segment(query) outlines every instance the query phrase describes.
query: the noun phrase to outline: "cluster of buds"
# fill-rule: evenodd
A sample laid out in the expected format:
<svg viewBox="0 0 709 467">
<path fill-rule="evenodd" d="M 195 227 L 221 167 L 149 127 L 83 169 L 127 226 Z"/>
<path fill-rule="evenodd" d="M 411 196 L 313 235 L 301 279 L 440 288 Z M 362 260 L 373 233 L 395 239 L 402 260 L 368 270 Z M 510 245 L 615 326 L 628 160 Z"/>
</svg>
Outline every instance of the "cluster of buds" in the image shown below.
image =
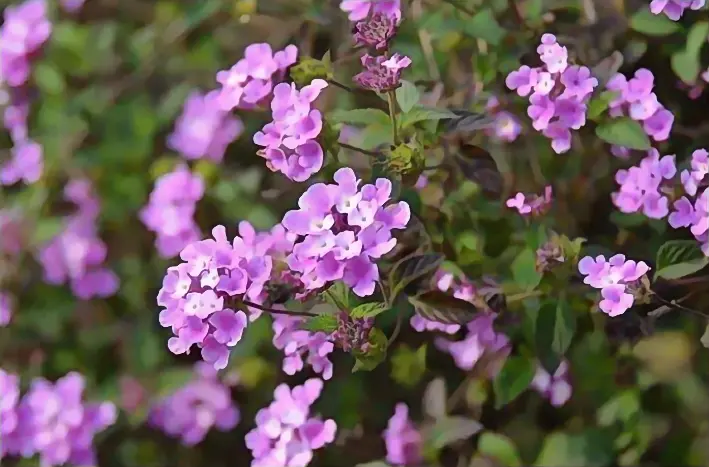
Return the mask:
<svg viewBox="0 0 709 467">
<path fill-rule="evenodd" d="M 343 311 L 337 315 L 337 329 L 334 334 L 334 340 L 343 351 L 348 352 L 366 353 L 369 349 L 369 343 L 370 333 L 374 324 L 374 318 L 352 318 L 347 312 Z"/>
</svg>

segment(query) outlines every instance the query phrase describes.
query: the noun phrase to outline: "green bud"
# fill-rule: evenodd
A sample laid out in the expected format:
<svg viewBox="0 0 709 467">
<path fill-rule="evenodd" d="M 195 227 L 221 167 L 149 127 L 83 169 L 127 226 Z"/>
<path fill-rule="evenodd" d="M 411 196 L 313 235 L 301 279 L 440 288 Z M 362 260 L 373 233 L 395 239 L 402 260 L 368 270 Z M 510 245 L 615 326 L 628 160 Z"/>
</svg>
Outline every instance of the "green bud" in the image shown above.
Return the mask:
<svg viewBox="0 0 709 467">
<path fill-rule="evenodd" d="M 410 142 L 401 144 L 390 151 L 387 156 L 387 167 L 390 172 L 400 175 L 404 184 L 409 185 L 414 185 L 423 170 L 425 161 L 422 147 L 415 137 Z"/>
<path fill-rule="evenodd" d="M 297 64 L 291 67 L 290 72 L 291 77 L 297 85 L 302 86 L 308 85 L 315 79 L 332 80 L 334 76 L 331 65 L 327 60 L 318 60 L 311 57 L 302 57 Z"/>
</svg>

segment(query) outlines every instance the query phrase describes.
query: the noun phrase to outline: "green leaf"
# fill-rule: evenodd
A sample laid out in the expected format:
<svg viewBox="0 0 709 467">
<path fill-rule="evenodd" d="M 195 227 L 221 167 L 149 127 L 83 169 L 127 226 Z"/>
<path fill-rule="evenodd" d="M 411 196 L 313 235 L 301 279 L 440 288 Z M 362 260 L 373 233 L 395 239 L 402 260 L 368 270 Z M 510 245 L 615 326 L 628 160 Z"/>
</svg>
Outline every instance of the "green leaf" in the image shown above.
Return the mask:
<svg viewBox="0 0 709 467">
<path fill-rule="evenodd" d="M 427 344 L 424 344 L 415 350 L 406 345 L 401 345 L 396 348 L 391 358 L 391 365 L 392 369 L 391 374 L 393 380 L 407 387 L 412 387 L 418 384 L 426 371 Z"/>
<path fill-rule="evenodd" d="M 611 464 L 615 455 L 612 438 L 599 430 L 590 429 L 583 433 L 573 435 L 561 432 L 551 433 L 545 438 L 542 449 L 535 463 L 539 467 L 604 467 Z"/>
<path fill-rule="evenodd" d="M 379 328 L 374 328 L 370 331 L 369 340 L 368 339 L 369 345 L 366 353 L 357 353 L 354 355 L 356 360 L 352 370 L 353 373 L 359 371 L 371 371 L 384 361 L 386 358 L 388 343 L 388 338 Z"/>
<path fill-rule="evenodd" d="M 390 464 L 380 460 L 376 460 L 378 461 L 373 461 L 365 463 L 358 464 L 354 467 L 391 467 Z"/>
<path fill-rule="evenodd" d="M 351 318 L 372 318 L 388 310 L 389 308 L 386 303 L 378 302 L 374 302 L 370 303 L 365 303 L 354 308 L 349 314 Z"/>
<path fill-rule="evenodd" d="M 62 231 L 66 223 L 65 219 L 61 217 L 45 217 L 38 221 L 33 230 L 31 244 L 35 246 L 40 246 L 51 240 Z"/>
<path fill-rule="evenodd" d="M 394 299 L 409 285 L 418 280 L 435 272 L 439 267 L 444 259 L 443 255 L 434 252 L 424 253 L 415 252 L 396 262 L 392 267 L 388 281 L 390 289 L 390 295 L 389 300 L 393 303 Z"/>
<path fill-rule="evenodd" d="M 337 317 L 334 315 L 328 314 L 318 315 L 319 316 L 309 317 L 303 324 L 302 329 L 307 330 L 313 332 L 317 332 L 321 331 L 329 334 L 337 330 L 338 324 Z"/>
<path fill-rule="evenodd" d="M 534 324 L 535 332 L 535 346 L 537 356 L 545 370 L 551 374 L 555 372 L 570 344 L 576 330 L 576 322 L 573 312 L 565 298 L 560 298 L 555 301 L 548 301 L 543 304 L 536 316 Z"/>
<path fill-rule="evenodd" d="M 456 118 L 456 114 L 446 109 L 440 109 L 422 106 L 423 105 L 416 104 L 407 112 L 400 115 L 399 122 L 400 128 L 405 129 L 421 121 L 438 120 Z"/>
<path fill-rule="evenodd" d="M 482 10 L 464 23 L 464 32 L 473 37 L 484 40 L 494 46 L 499 45 L 508 32 L 500 26 L 493 12 L 489 7 Z"/>
<path fill-rule="evenodd" d="M 447 324 L 465 324 L 478 316 L 479 312 L 476 306 L 469 302 L 454 297 L 442 291 L 430 291 L 413 297 L 408 297 L 409 302 L 413 305 L 417 314 L 426 319 L 437 322 Z"/>
<path fill-rule="evenodd" d="M 647 150 L 651 147 L 649 138 L 639 123 L 627 117 L 613 119 L 596 127 L 596 135 L 603 140 L 609 143 L 626 147 L 631 149 L 642 150 Z"/>
<path fill-rule="evenodd" d="M 514 280 L 517 285 L 526 290 L 534 289 L 540 283 L 542 276 L 537 270 L 536 265 L 536 252 L 532 249 L 528 248 L 525 249 L 516 257 L 511 266 Z"/>
<path fill-rule="evenodd" d="M 447 405 L 447 392 L 445 380 L 442 376 L 431 381 L 426 388 L 423 397 L 423 410 L 425 415 L 435 420 L 446 416 L 447 412 L 446 403 Z"/>
<path fill-rule="evenodd" d="M 377 122 L 367 126 L 354 138 L 353 146 L 368 150 L 374 149 L 381 146 L 393 144 L 393 135 L 391 122 L 387 120 L 386 124 Z"/>
<path fill-rule="evenodd" d="M 480 431 L 484 428 L 481 423 L 475 419 L 459 416 L 451 416 L 437 420 L 435 424 L 429 429 L 424 432 L 424 442 L 435 449 L 441 449 L 455 442 L 467 439 Z"/>
<path fill-rule="evenodd" d="M 499 463 L 505 467 L 520 467 L 522 463 L 516 448 L 511 439 L 503 435 L 487 431 L 480 435 L 478 443 L 478 453 Z"/>
<path fill-rule="evenodd" d="M 656 267 L 655 280 L 659 277 L 667 279 L 676 279 L 690 275 L 700 270 L 709 265 L 709 257 L 706 257 L 701 250 L 697 241 L 693 240 L 670 240 L 662 245 L 658 250 L 656 258 Z"/>
<path fill-rule="evenodd" d="M 676 75 L 686 83 L 692 85 L 695 83 L 701 69 L 700 52 L 709 32 L 709 22 L 697 22 L 692 27 L 687 36 L 687 41 L 684 49 L 674 53 L 671 58 L 671 66 Z"/>
<path fill-rule="evenodd" d="M 324 299 L 339 310 L 344 311 L 350 310 L 354 305 L 354 298 L 349 287 L 341 281 L 337 281 L 328 288 L 323 295 Z"/>
<path fill-rule="evenodd" d="M 34 79 L 41 92 L 52 95 L 60 95 L 66 90 L 66 82 L 61 72 L 54 66 L 52 64 L 45 61 L 40 61 L 34 65 L 34 71 L 33 73 Z"/>
<path fill-rule="evenodd" d="M 498 409 L 506 405 L 518 397 L 524 391 L 528 388 L 533 379 L 536 372 L 536 365 L 534 361 L 530 359 L 520 356 L 508 358 L 505 363 L 502 369 L 493 382 L 493 388 L 495 395 L 495 407 Z"/>
<path fill-rule="evenodd" d="M 326 119 L 332 123 L 338 123 L 366 125 L 377 123 L 383 126 L 390 125 L 389 115 L 380 109 L 366 108 L 361 109 L 343 110 L 334 110 L 326 115 Z"/>
<path fill-rule="evenodd" d="M 420 94 L 418 90 L 414 84 L 405 80 L 401 80 L 401 85 L 395 90 L 396 100 L 402 112 L 407 113 L 419 102 Z"/>
<path fill-rule="evenodd" d="M 587 115 L 588 119 L 596 121 L 608 108 L 610 103 L 616 96 L 617 92 L 608 90 L 602 92 L 597 96 L 593 97 L 590 101 L 588 105 L 588 110 Z"/>
<path fill-rule="evenodd" d="M 671 20 L 664 14 L 655 15 L 647 8 L 642 8 L 630 18 L 630 27 L 635 30 L 644 34 L 654 36 L 665 36 L 674 33 L 680 29 L 680 25 L 676 22 Z"/>
</svg>

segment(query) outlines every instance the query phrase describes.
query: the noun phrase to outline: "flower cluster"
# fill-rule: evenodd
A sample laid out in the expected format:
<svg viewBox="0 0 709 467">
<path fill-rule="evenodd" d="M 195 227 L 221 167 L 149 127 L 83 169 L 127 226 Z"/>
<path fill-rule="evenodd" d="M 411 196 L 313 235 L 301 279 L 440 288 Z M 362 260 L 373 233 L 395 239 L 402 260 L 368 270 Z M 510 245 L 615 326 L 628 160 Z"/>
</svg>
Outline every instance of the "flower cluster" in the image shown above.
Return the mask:
<svg viewBox="0 0 709 467">
<path fill-rule="evenodd" d="M 197 444 L 203 440 L 209 430 L 214 427 L 222 431 L 227 431 L 235 427 L 239 421 L 239 411 L 233 404 L 230 390 L 218 380 L 216 370 L 203 362 L 198 362 L 195 366 L 195 378 L 179 389 L 166 397 L 151 408 L 149 413 L 148 420 L 151 425 L 162 430 L 169 435 L 179 438 L 183 444 L 190 446 Z"/>
<path fill-rule="evenodd" d="M 64 230 L 47 244 L 42 247 L 38 253 L 38 259 L 44 270 L 44 278 L 47 283 L 58 285 L 69 282 L 73 293 L 80 299 L 89 299 L 95 297 L 107 297 L 112 295 L 118 290 L 119 280 L 115 273 L 103 265 L 107 255 L 107 247 L 98 235 L 96 224 L 100 209 L 99 201 L 93 192 L 93 188 L 88 180 L 77 179 L 69 182 L 64 189 L 64 198 L 77 206 L 76 212 L 67 218 Z"/>
<path fill-rule="evenodd" d="M 650 3 L 650 11 L 656 15 L 663 13 L 669 18 L 674 21 L 676 21 L 680 19 L 686 9 L 697 10 L 703 8 L 705 4 L 705 0 L 652 0 Z"/>
<path fill-rule="evenodd" d="M 618 192 L 613 193 L 612 200 L 619 210 L 625 213 L 641 212 L 649 218 L 658 219 L 668 218 L 668 223 L 674 228 L 689 227 L 692 233 L 702 245 L 703 252 L 709 256 L 709 196 L 709 190 L 706 186 L 705 179 L 709 178 L 709 154 L 706 150 L 700 149 L 693 152 L 689 168 L 681 171 L 677 180 L 678 172 L 674 154 L 661 157 L 657 150 L 651 149 L 638 165 L 617 171 L 615 178 L 620 187 Z M 684 194 L 677 199 L 676 191 L 683 190 Z M 670 212 L 671 198 L 676 198 L 672 206 L 673 210 Z M 705 189 L 698 195 L 701 187 Z"/>
<path fill-rule="evenodd" d="M 245 441 L 254 458 L 250 467 L 305 466 L 313 459 L 313 452 L 334 441 L 337 427 L 335 422 L 330 419 L 324 421 L 320 418 L 311 416 L 311 406 L 320 396 L 323 386 L 322 379 L 309 379 L 304 384 L 291 389 L 284 383 L 275 388 L 273 402 L 267 407 L 259 410 L 255 418 L 257 426 L 246 435 Z"/>
<path fill-rule="evenodd" d="M 507 207 L 517 209 L 520 215 L 525 216 L 537 216 L 545 214 L 550 207 L 552 200 L 552 186 L 546 186 L 544 190 L 544 194 L 540 196 L 536 195 L 527 196 L 520 192 L 506 201 Z"/>
<path fill-rule="evenodd" d="M 139 216 L 144 225 L 150 230 L 156 233 L 156 247 L 159 254 L 163 257 L 168 258 L 177 255 L 184 247 L 200 238 L 200 231 L 193 218 L 196 208 L 196 204 L 204 195 L 204 184 L 202 178 L 197 174 L 193 174 L 185 164 L 180 164 L 173 171 L 161 176 L 157 179 L 146 206 L 140 211 Z"/>
<path fill-rule="evenodd" d="M 340 6 L 341 10 L 348 13 L 348 17 L 350 21 L 358 21 L 363 20 L 372 14 L 381 13 L 395 17 L 398 21 L 401 17 L 401 4 L 400 0 L 342 0 Z"/>
<path fill-rule="evenodd" d="M 6 105 L 4 112 L 4 126 L 10 133 L 13 144 L 10 159 L 0 165 L 0 185 L 11 185 L 18 182 L 33 183 L 39 179 L 43 170 L 43 152 L 41 146 L 28 138 L 28 121 L 30 101 L 27 86 L 31 73 L 31 64 L 50 36 L 53 27 L 48 19 L 45 0 L 27 0 L 21 4 L 7 7 L 4 11 L 4 21 L 0 30 L 0 87 L 9 86 L 8 92 L 0 91 L 0 105 Z"/>
<path fill-rule="evenodd" d="M 400 19 L 394 15 L 381 12 L 377 12 L 364 19 L 357 22 L 354 29 L 354 38 L 356 45 L 360 46 L 369 47 L 379 50 L 384 50 L 388 48 L 389 42 L 394 36 Z"/>
<path fill-rule="evenodd" d="M 299 209 L 287 212 L 281 223 L 290 232 L 300 237 L 287 259 L 290 269 L 299 273 L 306 290 L 316 290 L 333 281 L 342 280 L 359 296 L 370 296 L 374 291 L 376 282 L 379 278 L 379 271 L 374 261 L 392 250 L 398 241 L 392 237 L 392 230 L 405 228 L 410 218 L 410 207 L 403 201 L 385 206 L 391 198 L 392 184 L 389 180 L 381 178 L 376 180 L 375 184 L 366 184 L 359 188 L 360 181 L 351 168 L 341 168 L 334 175 L 335 184 L 318 183 L 309 187 L 299 200 Z"/>
<path fill-rule="evenodd" d="M 533 128 L 551 140 L 551 146 L 557 154 L 567 152 L 571 146 L 571 129 L 578 130 L 586 124 L 587 103 L 598 84 L 598 80 L 592 76 L 590 69 L 584 66 L 569 65 L 567 48 L 558 44 L 555 35 L 547 33 L 543 35 L 537 51 L 543 63 L 542 67 L 534 68 L 524 65 L 509 74 L 506 79 L 506 84 L 509 89 L 514 90 L 522 97 L 529 96 L 528 116 L 533 119 Z"/>
<path fill-rule="evenodd" d="M 12 317 L 13 309 L 12 297 L 6 293 L 0 290 L 0 327 L 8 326 Z"/>
<path fill-rule="evenodd" d="M 292 249 L 293 239 L 281 226 L 277 226 L 269 233 L 256 233 L 250 224 L 242 222 L 239 227 L 239 235 L 229 242 L 224 225 L 212 229 L 213 238 L 190 243 L 179 254 L 183 262 L 168 269 L 158 296 L 158 304 L 165 308 L 160 312 L 159 321 L 162 326 L 171 328 L 176 337 L 169 338 L 168 347 L 175 354 L 188 353 L 193 344 L 200 347 L 202 358 L 216 369 L 224 369 L 228 363 L 229 349 L 238 343 L 248 323 L 247 314 L 235 307 L 246 307 L 239 302 L 245 299 L 259 305 L 267 296 L 267 283 L 271 279 L 274 262 L 283 258 L 285 252 Z M 253 320 L 259 315 L 248 308 Z"/>
<path fill-rule="evenodd" d="M 635 301 L 634 293 L 639 289 L 640 280 L 651 268 L 643 261 L 626 260 L 625 254 L 617 254 L 607 260 L 602 254 L 595 257 L 587 256 L 581 259 L 578 264 L 578 270 L 584 276 L 584 283 L 601 290 L 602 299 L 599 303 L 599 308 L 605 313 L 612 317 L 620 315 L 632 307 Z"/>
<path fill-rule="evenodd" d="M 386 460 L 393 465 L 418 465 L 423 459 L 423 439 L 422 435 L 409 419 L 409 410 L 407 405 L 403 403 L 398 403 L 395 407 L 395 412 L 388 422 L 387 428 L 383 434 L 386 447 Z"/>
<path fill-rule="evenodd" d="M 302 329 L 303 319 L 298 317 L 282 316 L 275 316 L 272 326 L 274 332 L 273 345 L 284 353 L 282 368 L 286 374 L 293 375 L 302 370 L 306 362 L 317 373 L 321 374 L 323 379 L 328 380 L 333 376 L 333 365 L 327 356 L 334 351 L 334 345 L 330 336 L 323 332 L 312 332 Z"/>
<path fill-rule="evenodd" d="M 608 90 L 613 91 L 617 95 L 609 102 L 609 114 L 614 117 L 627 115 L 632 119 L 642 124 L 644 131 L 656 141 L 665 141 L 668 137 L 674 121 L 674 115 L 661 104 L 653 91 L 654 85 L 654 77 L 651 71 L 643 68 L 636 71 L 634 77 L 628 80 L 625 76 L 619 73 L 613 76 L 606 85 Z M 613 154 L 621 158 L 627 157 L 628 149 L 621 147 L 613 147 Z"/>
<path fill-rule="evenodd" d="M 27 0 L 20 4 L 7 7 L 4 11 L 4 19 L 0 33 L 0 68 L 3 79 L 10 87 L 17 88 L 23 86 L 29 78 L 31 73 L 31 63 L 40 49 L 49 38 L 52 30 L 52 25 L 47 16 L 47 8 L 45 0 Z"/>
<path fill-rule="evenodd" d="M 555 407 L 563 406 L 570 398 L 572 394 L 572 387 L 569 381 L 569 367 L 568 363 L 565 359 L 559 365 L 552 376 L 540 365 L 537 366 L 537 370 L 531 385 L 535 389 Z"/>
<path fill-rule="evenodd" d="M 218 163 L 222 161 L 227 146 L 237 138 L 243 130 L 243 123 L 237 118 L 232 116 L 218 105 L 218 91 L 211 91 L 205 95 L 196 91 L 189 95 L 184 105 L 182 113 L 177 119 L 173 133 L 168 136 L 167 143 L 168 147 L 178 152 L 186 159 L 191 160 L 205 158 Z"/>
<path fill-rule="evenodd" d="M 486 369 L 487 374 L 492 377 L 497 374 L 511 350 L 510 343 L 508 337 L 494 330 L 493 324 L 495 315 L 489 315 L 485 314 L 475 318 L 466 325 L 467 334 L 462 341 L 452 341 L 442 338 L 437 338 L 435 342 L 437 348 L 442 351 L 450 353 L 459 368 L 466 371 L 471 370 L 484 357 L 489 358 Z"/>
<path fill-rule="evenodd" d="M 522 131 L 522 127 L 517 117 L 511 113 L 503 110 L 497 110 L 499 106 L 499 101 L 495 96 L 489 98 L 485 109 L 492 112 L 494 117 L 493 127 L 485 129 L 485 133 L 496 140 L 506 142 L 511 142 L 515 141 Z"/>
<path fill-rule="evenodd" d="M 381 56 L 374 56 L 367 54 L 363 55 L 361 59 L 364 70 L 353 77 L 354 81 L 361 87 L 378 92 L 385 92 L 393 90 L 399 86 L 401 78 L 401 73 L 403 69 L 408 67 L 412 63 L 409 57 L 394 53 L 391 57 Z"/>
<path fill-rule="evenodd" d="M 261 131 L 255 133 L 253 139 L 254 143 L 265 148 L 258 153 L 266 159 L 268 168 L 275 172 L 281 172 L 292 180 L 301 182 L 306 180 L 322 168 L 324 160 L 324 151 L 316 139 L 322 131 L 323 124 L 321 111 L 312 108 L 312 104 L 328 84 L 323 79 L 314 79 L 310 84 L 298 90 L 294 84 L 281 83 L 275 86 L 271 103 L 273 121 L 266 124 Z"/>
<path fill-rule="evenodd" d="M 218 71 L 216 78 L 221 86 L 216 97 L 217 104 L 223 111 L 230 111 L 236 108 L 249 109 L 257 107 L 267 100 L 274 88 L 274 84 L 280 82 L 285 76 L 287 69 L 297 61 L 298 48 L 293 45 L 288 45 L 285 49 L 274 53 L 269 43 L 255 43 L 246 47 L 243 58 L 227 70 Z"/>
<path fill-rule="evenodd" d="M 82 401 L 85 382 L 80 374 L 73 372 L 66 375 L 54 383 L 38 378 L 33 381 L 28 392 L 20 399 L 19 382 L 17 377 L 0 369 L 0 460 L 4 455 L 30 457 L 39 454 L 40 465 L 49 467 L 67 464 L 76 465 L 97 465 L 92 444 L 95 435 L 113 424 L 116 418 L 116 407 L 109 402 L 87 404 Z"/>
</svg>

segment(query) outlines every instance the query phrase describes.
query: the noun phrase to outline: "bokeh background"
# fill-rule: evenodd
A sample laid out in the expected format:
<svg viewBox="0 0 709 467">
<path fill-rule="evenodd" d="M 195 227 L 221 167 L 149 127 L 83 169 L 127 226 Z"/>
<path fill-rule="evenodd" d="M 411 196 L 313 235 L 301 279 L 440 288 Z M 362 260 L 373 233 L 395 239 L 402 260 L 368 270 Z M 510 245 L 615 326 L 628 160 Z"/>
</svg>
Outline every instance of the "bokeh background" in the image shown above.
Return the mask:
<svg viewBox="0 0 709 467">
<path fill-rule="evenodd" d="M 40 180 L 1 187 L 0 288 L 12 301 L 12 318 L 0 331 L 0 365 L 21 376 L 23 387 L 38 375 L 53 380 L 75 370 L 86 376 L 86 400 L 111 400 L 119 408 L 118 421 L 95 438 L 100 467 L 242 466 L 251 463 L 244 441 L 258 409 L 270 403 L 275 385 L 302 383 L 309 371 L 289 378 L 281 369 L 282 354 L 271 344 L 272 332 L 268 316 L 253 322 L 221 376 L 241 414 L 238 426 L 230 431 L 213 430 L 197 446 L 188 446 L 145 422 L 151 406 L 192 380 L 197 354 L 175 357 L 165 346 L 170 332 L 159 325 L 155 298 L 166 269 L 177 258 L 158 255 L 155 236 L 138 217 L 157 179 L 185 160 L 166 144 L 190 92 L 216 89 L 215 72 L 231 67 L 250 43 L 269 42 L 276 51 L 294 43 L 302 56 L 331 56 L 338 81 L 349 84 L 360 65 L 351 40 L 351 24 L 337 1 L 282 0 L 88 0 L 78 8 L 47 0 L 52 35 L 31 60 L 29 135 L 43 147 L 44 167 Z M 667 314 L 647 332 L 630 313 L 612 320 L 597 314 L 582 319 L 568 354 L 574 396 L 558 409 L 531 389 L 500 410 L 494 407 L 487 378 L 460 370 L 448 354 L 437 350 L 432 333 L 417 333 L 406 323 L 387 361 L 371 372 L 351 373 L 352 357 L 338 351 L 334 357 L 335 371 L 315 409 L 338 423 L 338 441 L 316 454 L 312 467 L 347 467 L 384 457 L 382 434 L 397 402 L 407 402 L 414 420 L 420 420 L 424 388 L 437 376 L 446 379 L 449 395 L 464 381 L 474 381 L 457 393 L 456 412 L 478 417 L 486 430 L 503 435 L 494 461 L 481 454 L 477 436 L 442 451 L 440 465 L 455 467 L 531 464 L 557 466 L 709 465 L 709 353 L 700 342 L 707 320 L 682 314 Z M 709 143 L 708 94 L 701 79 L 688 86 L 671 66 L 671 55 L 684 47 L 691 25 L 707 19 L 706 10 L 687 12 L 680 22 L 655 25 L 653 16 L 635 16 L 648 6 L 643 2 L 519 0 L 516 7 L 532 28 L 520 32 L 507 0 L 457 1 L 415 0 L 404 2 L 405 16 L 393 48 L 413 58 L 404 78 L 419 83 L 431 105 L 483 111 L 493 95 L 518 119 L 521 135 L 510 142 L 482 130 L 474 138 L 498 159 L 518 190 L 535 192 L 551 181 L 556 186 L 552 225 L 570 237 L 584 237 L 596 252 L 619 252 L 651 262 L 663 241 L 683 236 L 641 216 L 619 214 L 610 200 L 614 171 L 622 164 L 601 141 L 583 133 L 569 154 L 555 155 L 546 140 L 532 131 L 521 101 L 504 88 L 504 77 L 533 51 L 542 32 L 554 32 L 585 63 L 593 64 L 617 49 L 626 57 L 620 71 L 629 76 L 641 66 L 654 71 L 657 97 L 677 116 L 666 152 L 683 157 Z M 477 187 L 441 170 L 429 174 L 426 187 L 405 189 L 404 196 L 424 220 L 456 271 L 476 279 L 487 273 L 509 280 L 522 220 L 481 195 Z M 188 163 L 206 182 L 194 218 L 204 236 L 216 224 L 225 224 L 233 235 L 239 221 L 248 221 L 258 230 L 270 229 L 297 200 L 304 187 L 268 170 L 250 137 L 270 119 L 268 111 L 235 111 L 244 128 L 219 163 L 203 158 Z M 66 185 L 76 179 L 90 180 L 99 206 L 95 226 L 108 251 L 104 264 L 115 272 L 120 286 L 108 297 L 80 299 L 69 285 L 48 284 L 36 252 L 61 233 L 75 207 L 62 196 Z M 383 105 L 377 97 L 330 88 L 318 104 L 326 110 Z M 692 285 L 663 285 L 672 299 L 692 293 L 691 307 L 707 311 L 709 304 L 706 269 Z M 2 465 L 37 466 L 37 459 L 5 458 Z M 0 160 L 7 160 L 12 143 L 9 134 L 2 134 Z M 367 170 L 367 158 L 345 153 L 351 165 Z M 580 299 L 572 304 L 579 313 L 587 312 L 590 302 Z M 394 317 L 383 316 L 380 326 L 390 334 Z M 698 53 L 696 65 L 705 70 L 709 60 Z M 22 245 L 17 255 L 7 246 L 16 240 Z"/>
</svg>

